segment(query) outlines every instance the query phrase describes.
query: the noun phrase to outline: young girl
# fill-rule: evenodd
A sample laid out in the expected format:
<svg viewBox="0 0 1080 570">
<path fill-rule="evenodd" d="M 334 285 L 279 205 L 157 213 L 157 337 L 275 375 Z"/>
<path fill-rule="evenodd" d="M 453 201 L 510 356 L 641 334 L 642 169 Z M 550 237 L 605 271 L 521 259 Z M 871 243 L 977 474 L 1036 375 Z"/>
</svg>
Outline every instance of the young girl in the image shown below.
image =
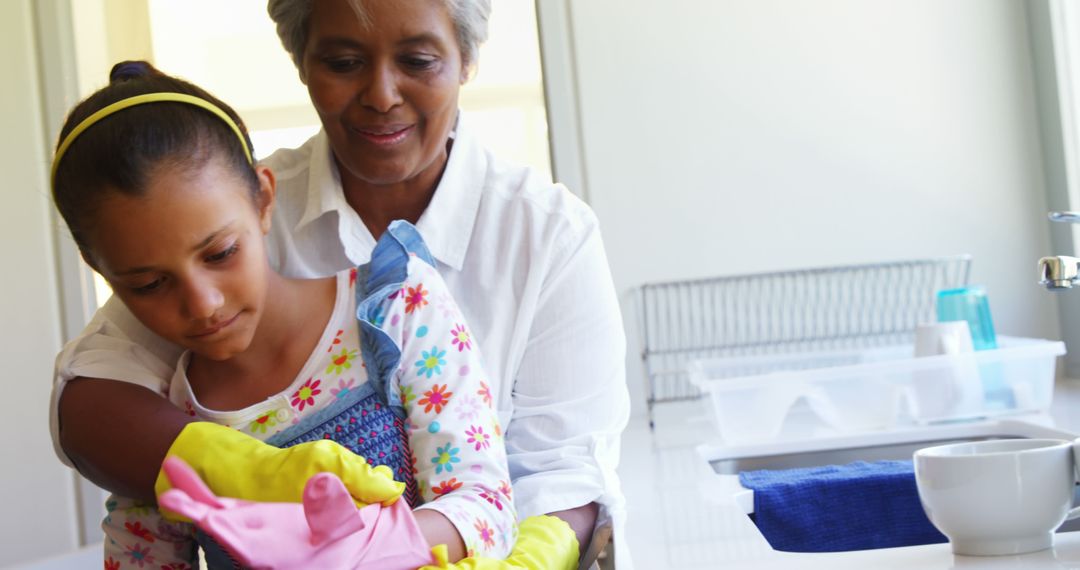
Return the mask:
<svg viewBox="0 0 1080 570">
<path fill-rule="evenodd" d="M 288 279 L 269 269 L 262 238 L 268 232 L 274 200 L 274 173 L 254 163 L 242 122 L 231 109 L 195 85 L 161 74 L 142 61 L 114 66 L 110 84 L 75 107 L 63 127 L 53 167 L 53 197 L 86 261 L 110 283 L 115 294 L 148 329 L 185 349 L 167 392 L 170 400 L 196 418 L 225 425 L 277 446 L 330 438 L 367 458 L 369 463 L 389 466 L 406 486 L 405 498 L 416 507 L 416 519 L 429 544 L 464 543 L 466 553 L 500 558 L 508 555 L 517 534 L 504 447 L 475 341 L 414 228 L 405 223 L 391 225 L 375 249 L 371 264 L 324 279 Z M 114 496 L 107 502 L 105 567 L 180 568 L 196 565 L 196 539 L 190 524 L 171 522 L 139 502 Z"/>
</svg>

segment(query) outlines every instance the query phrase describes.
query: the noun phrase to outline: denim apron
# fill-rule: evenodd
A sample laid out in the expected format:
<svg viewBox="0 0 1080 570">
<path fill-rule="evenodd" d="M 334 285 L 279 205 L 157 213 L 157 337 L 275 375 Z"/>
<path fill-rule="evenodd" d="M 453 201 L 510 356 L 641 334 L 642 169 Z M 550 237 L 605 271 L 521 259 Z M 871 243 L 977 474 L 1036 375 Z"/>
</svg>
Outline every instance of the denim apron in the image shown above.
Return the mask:
<svg viewBox="0 0 1080 570">
<path fill-rule="evenodd" d="M 411 254 L 434 266 L 434 260 L 415 227 L 404 221 L 394 221 L 379 239 L 369 263 L 358 268 L 356 283 L 356 304 L 362 356 L 368 373 L 368 382 L 339 395 L 332 404 L 266 440 L 267 444 L 282 448 L 322 439 L 330 439 L 363 457 L 373 466 L 385 465 L 393 471 L 395 480 L 407 484 L 402 498 L 415 508 L 422 501 L 412 469 L 405 414 L 397 387 L 392 382 L 401 359 L 400 349 L 388 334 L 379 327 L 382 322 L 381 306 L 384 300 L 402 287 L 408 275 L 407 265 Z M 207 566 L 210 570 L 242 567 L 225 550 L 200 530 L 196 530 L 196 538 L 205 555 Z"/>
</svg>

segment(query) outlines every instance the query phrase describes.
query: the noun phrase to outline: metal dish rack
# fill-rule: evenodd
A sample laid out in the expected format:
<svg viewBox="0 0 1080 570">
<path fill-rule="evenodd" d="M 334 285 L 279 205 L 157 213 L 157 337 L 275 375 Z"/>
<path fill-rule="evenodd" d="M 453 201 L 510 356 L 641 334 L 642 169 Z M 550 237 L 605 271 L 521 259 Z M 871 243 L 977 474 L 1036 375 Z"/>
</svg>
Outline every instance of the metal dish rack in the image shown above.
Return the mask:
<svg viewBox="0 0 1080 570">
<path fill-rule="evenodd" d="M 695 399 L 701 394 L 688 380 L 685 367 L 692 359 L 867 347 L 909 341 L 918 323 L 934 320 L 935 291 L 967 285 L 972 257 L 961 255 L 941 258 L 793 270 L 648 284 L 638 288 L 642 356 L 648 391 L 647 404 L 650 427 L 654 425 L 653 408 L 658 403 Z"/>
</svg>

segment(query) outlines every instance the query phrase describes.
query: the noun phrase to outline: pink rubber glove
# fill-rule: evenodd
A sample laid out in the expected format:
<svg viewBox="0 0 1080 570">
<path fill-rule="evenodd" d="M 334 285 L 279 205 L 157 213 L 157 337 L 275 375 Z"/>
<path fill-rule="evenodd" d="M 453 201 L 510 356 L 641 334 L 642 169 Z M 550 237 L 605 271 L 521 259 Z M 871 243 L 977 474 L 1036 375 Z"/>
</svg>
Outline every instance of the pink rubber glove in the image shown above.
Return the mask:
<svg viewBox="0 0 1080 570">
<path fill-rule="evenodd" d="M 216 497 L 194 471 L 178 457 L 169 457 L 162 466 L 173 487 L 158 498 L 162 506 L 190 518 L 202 530 L 226 549 L 244 566 L 258 569 L 334 568 L 376 568 L 411 570 L 434 562 L 430 549 L 405 501 L 398 501 L 388 508 L 375 503 L 358 510 L 340 478 L 330 473 L 319 473 L 308 480 L 303 495 L 303 503 L 260 503 Z"/>
</svg>

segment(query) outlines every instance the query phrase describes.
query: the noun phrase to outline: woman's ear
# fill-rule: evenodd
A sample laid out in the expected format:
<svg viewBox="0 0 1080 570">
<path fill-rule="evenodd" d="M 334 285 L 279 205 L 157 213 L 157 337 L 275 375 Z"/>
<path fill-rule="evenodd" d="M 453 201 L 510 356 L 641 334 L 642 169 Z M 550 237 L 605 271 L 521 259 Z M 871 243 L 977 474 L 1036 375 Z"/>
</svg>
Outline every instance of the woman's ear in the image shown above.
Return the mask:
<svg viewBox="0 0 1080 570">
<path fill-rule="evenodd" d="M 265 166 L 257 165 L 255 168 L 259 183 L 259 189 L 256 204 L 259 216 L 260 228 L 264 235 L 268 234 L 270 230 L 276 194 L 276 179 L 271 169 Z"/>
</svg>

